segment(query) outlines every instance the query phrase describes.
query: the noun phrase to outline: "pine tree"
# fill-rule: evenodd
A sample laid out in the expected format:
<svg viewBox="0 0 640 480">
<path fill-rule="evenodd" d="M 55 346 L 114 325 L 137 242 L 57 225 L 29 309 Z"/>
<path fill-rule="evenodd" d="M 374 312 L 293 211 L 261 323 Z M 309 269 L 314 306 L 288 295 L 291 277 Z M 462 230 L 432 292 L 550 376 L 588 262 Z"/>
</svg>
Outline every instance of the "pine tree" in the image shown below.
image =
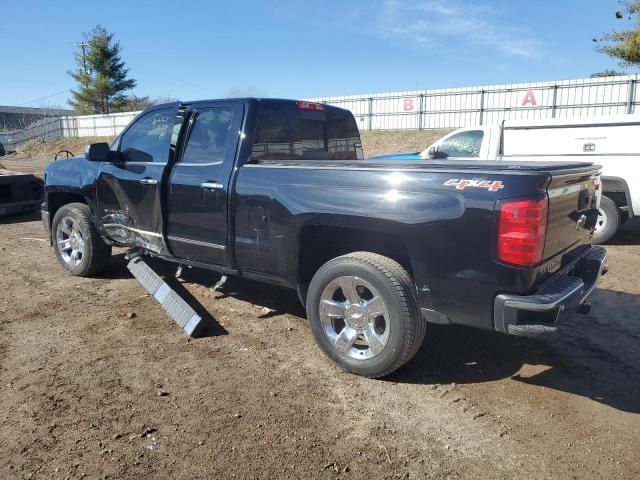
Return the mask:
<svg viewBox="0 0 640 480">
<path fill-rule="evenodd" d="M 73 99 L 68 102 L 79 112 L 84 114 L 109 113 L 121 111 L 127 106 L 127 97 L 122 93 L 135 87 L 136 80 L 128 78 L 128 70 L 121 58 L 120 53 L 121 48 L 119 42 L 114 40 L 114 35 L 98 24 L 91 32 L 84 34 L 83 50 L 75 55 L 79 68 L 68 72 L 71 77 L 78 83 L 78 88 L 71 91 Z"/>
</svg>

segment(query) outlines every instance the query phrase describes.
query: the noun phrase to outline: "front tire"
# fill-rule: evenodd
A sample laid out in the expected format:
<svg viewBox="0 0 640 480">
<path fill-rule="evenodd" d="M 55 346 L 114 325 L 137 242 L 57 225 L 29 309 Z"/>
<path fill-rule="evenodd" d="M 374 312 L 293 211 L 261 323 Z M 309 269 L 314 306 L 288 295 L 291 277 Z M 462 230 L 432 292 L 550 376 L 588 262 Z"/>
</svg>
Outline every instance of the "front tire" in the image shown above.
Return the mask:
<svg viewBox="0 0 640 480">
<path fill-rule="evenodd" d="M 618 229 L 621 223 L 621 216 L 620 211 L 614 201 L 608 197 L 602 196 L 593 241 L 594 244 L 601 244 L 606 242 L 614 236 Z"/>
<path fill-rule="evenodd" d="M 112 251 L 111 247 L 104 242 L 97 231 L 91 219 L 91 212 L 87 204 L 77 203 L 73 203 L 62 206 L 56 213 L 52 225 L 52 238 L 56 255 L 63 268 L 73 275 L 86 277 L 100 272 L 108 265 Z"/>
<path fill-rule="evenodd" d="M 311 281 L 307 296 L 307 314 L 316 343 L 332 360 L 347 371 L 369 377 L 380 377 L 390 374 L 411 359 L 421 346 L 426 332 L 426 322 L 420 311 L 414 285 L 407 271 L 397 262 L 387 257 L 369 252 L 356 252 L 330 260 L 320 268 Z"/>
</svg>

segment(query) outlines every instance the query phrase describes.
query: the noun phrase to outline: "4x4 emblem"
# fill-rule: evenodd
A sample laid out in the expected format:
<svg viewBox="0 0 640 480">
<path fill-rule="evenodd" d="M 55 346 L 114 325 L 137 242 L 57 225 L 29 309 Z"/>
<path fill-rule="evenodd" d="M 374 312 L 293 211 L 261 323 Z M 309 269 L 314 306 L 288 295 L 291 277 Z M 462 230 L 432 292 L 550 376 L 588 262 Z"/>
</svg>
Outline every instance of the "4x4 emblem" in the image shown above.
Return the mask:
<svg viewBox="0 0 640 480">
<path fill-rule="evenodd" d="M 449 179 L 443 184 L 446 186 L 455 186 L 459 190 L 463 190 L 468 187 L 477 188 L 484 188 L 492 192 L 496 192 L 499 190 L 505 188 L 501 181 L 480 180 L 460 179 Z"/>
</svg>

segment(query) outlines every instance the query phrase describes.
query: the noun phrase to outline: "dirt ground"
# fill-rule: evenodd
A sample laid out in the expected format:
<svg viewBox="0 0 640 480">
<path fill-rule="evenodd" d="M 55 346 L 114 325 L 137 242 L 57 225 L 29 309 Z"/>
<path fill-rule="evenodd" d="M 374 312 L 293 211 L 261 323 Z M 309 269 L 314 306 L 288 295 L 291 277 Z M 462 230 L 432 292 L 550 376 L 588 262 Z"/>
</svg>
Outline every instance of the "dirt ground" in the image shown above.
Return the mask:
<svg viewBox="0 0 640 480">
<path fill-rule="evenodd" d="M 452 130 L 428 130 L 424 131 L 360 131 L 363 145 L 363 149 L 366 157 L 386 154 L 419 152 L 424 150 L 430 145 Z"/>
<path fill-rule="evenodd" d="M 390 377 L 380 380 L 365 379 L 341 371 L 324 357 L 314 343 L 295 292 L 232 278 L 220 293 L 210 290 L 218 276 L 189 269 L 177 288 L 184 290 L 192 303 L 207 312 L 211 330 L 204 338 L 188 339 L 128 272 L 121 252 L 116 251 L 109 272 L 88 280 L 65 275 L 47 244 L 37 215 L 0 218 L 0 256 L 4 270 L 0 278 L 0 479 L 131 478 L 376 479 L 380 478 L 495 479 L 640 478 L 640 282 L 640 222 L 628 223 L 608 248 L 610 271 L 594 294 L 592 314 L 567 318 L 559 334 L 546 341 L 511 337 L 467 328 L 430 326 L 424 346 L 414 360 Z"/>
</svg>

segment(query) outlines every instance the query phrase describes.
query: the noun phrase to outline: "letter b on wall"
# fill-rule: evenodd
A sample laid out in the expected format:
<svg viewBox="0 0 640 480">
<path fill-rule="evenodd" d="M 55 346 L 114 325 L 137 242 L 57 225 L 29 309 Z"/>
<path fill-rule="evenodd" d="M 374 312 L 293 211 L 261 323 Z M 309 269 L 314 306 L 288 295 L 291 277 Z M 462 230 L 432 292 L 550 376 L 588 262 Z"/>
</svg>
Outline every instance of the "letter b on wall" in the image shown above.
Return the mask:
<svg viewBox="0 0 640 480">
<path fill-rule="evenodd" d="M 410 97 L 405 97 L 403 100 L 403 110 L 406 111 L 413 111 L 415 107 L 414 106 L 414 99 Z"/>
</svg>

